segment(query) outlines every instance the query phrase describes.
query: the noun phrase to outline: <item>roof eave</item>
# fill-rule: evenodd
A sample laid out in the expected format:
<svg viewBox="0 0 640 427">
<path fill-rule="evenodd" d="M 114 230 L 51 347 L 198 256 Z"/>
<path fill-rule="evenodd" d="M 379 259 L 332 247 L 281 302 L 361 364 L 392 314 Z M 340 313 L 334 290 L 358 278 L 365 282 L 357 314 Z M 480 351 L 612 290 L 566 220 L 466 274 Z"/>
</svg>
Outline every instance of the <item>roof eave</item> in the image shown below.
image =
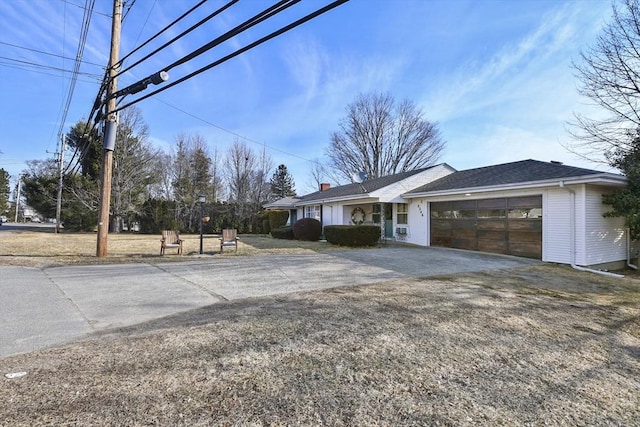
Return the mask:
<svg viewBox="0 0 640 427">
<path fill-rule="evenodd" d="M 365 194 L 354 196 L 355 195 L 338 197 L 326 198 L 320 198 L 312 200 L 306 201 L 301 201 L 295 204 L 298 206 L 304 206 L 332 202 L 340 202 L 353 200 L 372 199 L 376 198 L 367 193 Z"/>
<path fill-rule="evenodd" d="M 462 193 L 468 194 L 509 190 L 520 189 L 526 189 L 555 186 L 562 182 L 566 185 L 593 184 L 600 184 L 618 186 L 626 186 L 627 180 L 625 176 L 606 173 L 602 174 L 563 178 L 558 178 L 536 181 L 523 182 L 490 186 L 458 188 L 454 189 L 414 193 L 405 193 L 400 196 L 404 198 L 414 198 L 430 196 L 439 196 L 454 195 Z"/>
</svg>

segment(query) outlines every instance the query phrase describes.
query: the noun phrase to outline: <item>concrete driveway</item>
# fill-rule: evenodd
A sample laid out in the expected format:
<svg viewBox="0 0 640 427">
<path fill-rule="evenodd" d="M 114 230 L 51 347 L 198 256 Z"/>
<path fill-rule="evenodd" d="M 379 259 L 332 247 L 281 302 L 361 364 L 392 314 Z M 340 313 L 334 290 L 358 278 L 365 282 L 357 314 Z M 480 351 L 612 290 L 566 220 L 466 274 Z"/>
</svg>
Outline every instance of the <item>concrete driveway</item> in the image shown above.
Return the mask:
<svg viewBox="0 0 640 427">
<path fill-rule="evenodd" d="M 194 261 L 154 264 L 128 264 L 52 267 L 43 269 L 20 267 L 0 267 L 0 346 L 0 358 L 67 342 L 95 331 L 130 325 L 229 300 L 379 282 L 406 277 L 425 277 L 474 271 L 510 268 L 537 263 L 535 260 L 447 249 L 390 246 L 376 249 L 361 249 L 322 254 L 245 257 L 194 257 Z"/>
</svg>

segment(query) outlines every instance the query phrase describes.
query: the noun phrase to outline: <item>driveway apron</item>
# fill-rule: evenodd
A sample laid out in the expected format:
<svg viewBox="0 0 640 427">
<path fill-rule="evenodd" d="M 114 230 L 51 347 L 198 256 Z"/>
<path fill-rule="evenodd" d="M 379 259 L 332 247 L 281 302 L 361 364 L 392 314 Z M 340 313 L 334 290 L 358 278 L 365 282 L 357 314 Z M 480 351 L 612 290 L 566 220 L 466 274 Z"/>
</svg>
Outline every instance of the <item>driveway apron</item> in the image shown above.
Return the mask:
<svg viewBox="0 0 640 427">
<path fill-rule="evenodd" d="M 380 248 L 352 250 L 321 254 L 220 257 L 198 257 L 191 261 L 156 264 L 133 264 L 70 266 L 46 268 L 0 267 L 0 357 L 27 352 L 76 339 L 94 331 L 131 325 L 217 303 L 221 301 L 382 282 L 405 277 L 422 277 L 523 266 L 540 262 L 519 258 L 447 249 L 389 246 Z"/>
</svg>

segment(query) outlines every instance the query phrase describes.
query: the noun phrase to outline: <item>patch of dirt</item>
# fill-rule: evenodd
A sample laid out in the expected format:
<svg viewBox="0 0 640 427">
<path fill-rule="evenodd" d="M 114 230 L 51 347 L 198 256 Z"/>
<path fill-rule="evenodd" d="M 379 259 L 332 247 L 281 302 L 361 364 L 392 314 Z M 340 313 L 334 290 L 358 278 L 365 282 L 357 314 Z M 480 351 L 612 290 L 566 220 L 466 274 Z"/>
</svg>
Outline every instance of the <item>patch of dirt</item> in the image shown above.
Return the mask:
<svg viewBox="0 0 640 427">
<path fill-rule="evenodd" d="M 0 377 L 0 420 L 11 420 L 11 425 L 79 424 L 188 425 L 637 425 L 640 418 L 640 280 L 629 278 L 618 280 L 549 265 L 428 279 L 406 279 L 379 284 L 227 302 L 124 329 L 110 331 L 73 344 L 0 360 L 1 374 L 24 371 L 28 375 L 11 379 Z"/>
</svg>

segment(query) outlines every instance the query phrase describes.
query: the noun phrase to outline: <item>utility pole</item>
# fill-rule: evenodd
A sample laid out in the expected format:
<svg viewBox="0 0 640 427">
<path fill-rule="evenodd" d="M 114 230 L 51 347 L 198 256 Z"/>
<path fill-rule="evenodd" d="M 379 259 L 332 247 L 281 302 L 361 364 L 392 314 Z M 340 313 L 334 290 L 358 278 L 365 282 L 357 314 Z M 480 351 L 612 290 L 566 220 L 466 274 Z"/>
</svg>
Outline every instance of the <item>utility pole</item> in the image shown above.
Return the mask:
<svg viewBox="0 0 640 427">
<path fill-rule="evenodd" d="M 103 153 L 101 189 L 101 195 L 99 207 L 98 222 L 97 249 L 96 253 L 97 257 L 103 257 L 107 256 L 107 242 L 109 227 L 109 218 L 113 160 L 113 152 L 115 145 L 117 127 L 116 100 L 115 94 L 117 91 L 117 72 L 116 65 L 119 61 L 120 38 L 122 14 L 123 0 L 114 0 L 113 11 L 111 45 L 109 65 L 109 80 L 106 93 L 107 105 L 106 110 L 107 114 L 105 126 L 103 145 Z"/>
<path fill-rule="evenodd" d="M 56 218 L 55 232 L 56 234 L 60 232 L 61 212 L 62 195 L 63 179 L 64 152 L 66 148 L 66 135 L 62 134 L 61 137 L 61 142 L 59 155 L 58 160 L 58 169 L 59 176 L 57 192 Z"/>
<path fill-rule="evenodd" d="M 18 175 L 17 192 L 16 201 L 15 220 L 14 220 L 17 224 L 18 220 L 18 215 L 20 203 L 22 175 Z"/>
</svg>

